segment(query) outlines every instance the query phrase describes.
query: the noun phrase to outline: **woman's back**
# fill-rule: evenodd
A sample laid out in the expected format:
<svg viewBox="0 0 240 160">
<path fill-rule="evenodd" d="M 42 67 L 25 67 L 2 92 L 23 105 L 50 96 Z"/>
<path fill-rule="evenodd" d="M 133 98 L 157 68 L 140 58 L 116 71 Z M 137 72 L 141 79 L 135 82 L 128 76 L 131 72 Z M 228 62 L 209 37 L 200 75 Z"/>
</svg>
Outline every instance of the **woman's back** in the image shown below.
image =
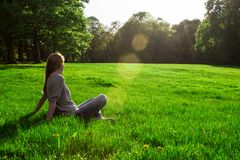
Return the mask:
<svg viewBox="0 0 240 160">
<path fill-rule="evenodd" d="M 46 88 L 48 101 L 51 102 L 56 102 L 56 111 L 57 113 L 70 114 L 74 114 L 76 110 L 76 107 L 73 101 L 72 101 L 70 92 L 66 84 L 65 85 L 64 77 L 61 75 L 57 73 L 52 73 L 47 80 L 47 84 Z"/>
</svg>

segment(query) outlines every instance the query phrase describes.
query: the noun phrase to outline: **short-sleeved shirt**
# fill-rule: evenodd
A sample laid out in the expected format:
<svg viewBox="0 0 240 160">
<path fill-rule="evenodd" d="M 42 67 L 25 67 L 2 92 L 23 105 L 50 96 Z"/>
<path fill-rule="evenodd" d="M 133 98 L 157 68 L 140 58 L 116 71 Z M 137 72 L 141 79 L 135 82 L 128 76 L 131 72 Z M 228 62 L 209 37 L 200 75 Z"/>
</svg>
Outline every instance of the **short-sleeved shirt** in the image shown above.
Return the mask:
<svg viewBox="0 0 240 160">
<path fill-rule="evenodd" d="M 71 98 L 71 94 L 69 90 L 69 89 L 65 83 L 64 78 L 62 75 L 55 73 L 57 74 L 52 74 L 47 80 L 47 84 L 46 88 L 48 101 L 51 102 L 56 102 L 56 108 L 55 112 L 57 113 L 64 114 L 75 114 L 76 108 L 76 107 L 74 103 Z"/>
</svg>

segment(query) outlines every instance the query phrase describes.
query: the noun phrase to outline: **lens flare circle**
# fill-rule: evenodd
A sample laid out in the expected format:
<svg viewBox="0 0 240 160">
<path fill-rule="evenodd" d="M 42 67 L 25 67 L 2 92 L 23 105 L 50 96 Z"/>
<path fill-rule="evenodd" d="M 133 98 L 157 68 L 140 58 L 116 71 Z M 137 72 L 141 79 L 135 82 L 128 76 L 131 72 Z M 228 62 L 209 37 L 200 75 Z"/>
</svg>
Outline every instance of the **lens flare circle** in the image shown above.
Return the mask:
<svg viewBox="0 0 240 160">
<path fill-rule="evenodd" d="M 127 55 L 126 55 L 120 58 L 119 62 L 120 62 L 122 63 L 118 63 L 117 70 L 119 74 L 123 79 L 127 80 L 131 80 L 137 77 L 139 73 L 141 70 L 141 65 L 139 64 L 132 64 L 135 63 L 139 63 L 141 62 L 138 57 L 134 54 L 129 54 Z"/>
<path fill-rule="evenodd" d="M 124 54 L 119 58 L 118 62 L 121 63 L 140 63 L 141 62 L 139 58 L 137 57 L 135 53 L 127 53 L 129 54 Z"/>
<path fill-rule="evenodd" d="M 148 43 L 148 38 L 145 34 L 141 33 L 139 33 L 135 35 L 132 41 L 132 46 L 134 50 L 138 52 L 138 51 L 142 51 L 143 50 L 147 47 Z"/>
</svg>

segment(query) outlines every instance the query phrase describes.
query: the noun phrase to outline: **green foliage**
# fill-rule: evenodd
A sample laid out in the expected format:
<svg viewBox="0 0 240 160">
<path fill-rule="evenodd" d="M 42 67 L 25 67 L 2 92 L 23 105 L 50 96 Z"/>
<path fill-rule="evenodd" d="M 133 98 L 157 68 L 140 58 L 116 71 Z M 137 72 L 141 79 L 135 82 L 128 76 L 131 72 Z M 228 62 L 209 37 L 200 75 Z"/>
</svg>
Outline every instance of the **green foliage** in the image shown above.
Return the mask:
<svg viewBox="0 0 240 160">
<path fill-rule="evenodd" d="M 87 51 L 89 55 L 88 56 L 91 62 L 106 62 L 111 61 L 111 55 L 105 54 L 103 53 L 109 53 L 113 52 L 113 40 L 115 35 L 118 30 L 120 25 L 119 22 L 112 22 L 111 26 L 109 27 L 105 26 L 95 17 L 88 17 L 88 30 L 91 34 L 92 35 L 92 39 L 90 43 L 89 50 Z"/>
<path fill-rule="evenodd" d="M 191 21 L 186 20 L 177 25 L 172 26 L 160 18 L 156 19 L 153 16 L 146 12 L 140 12 L 132 15 L 129 19 L 115 34 L 111 34 L 112 39 L 107 46 L 112 49 L 107 51 L 109 54 L 110 60 L 116 62 L 149 62 L 160 63 L 164 62 L 185 63 L 192 63 L 196 62 L 193 51 L 193 46 L 195 42 L 195 33 L 200 22 L 199 20 L 195 20 Z"/>
<path fill-rule="evenodd" d="M 92 63 L 94 61 L 95 53 L 95 52 L 100 50 L 104 50 L 106 46 L 104 46 L 106 42 L 104 40 L 104 32 L 105 34 L 103 23 L 102 25 L 96 17 L 88 17 L 88 31 L 91 33 L 92 37 L 88 52 L 89 53 L 89 57 L 91 60 Z"/>
<path fill-rule="evenodd" d="M 90 36 L 89 32 L 87 31 L 86 20 L 83 11 L 84 6 L 84 2 L 89 2 L 85 0 L 83 1 L 76 0 L 66 1 L 62 0 L 54 1 L 46 1 L 38 0 L 32 1 L 24 0 L 20 1 L 14 0 L 9 1 L 5 0 L 0 2 L 0 11 L 1 9 L 0 18 L 1 18 L 0 31 L 2 39 L 7 42 L 2 43 L 5 44 L 9 43 L 6 47 L 9 51 L 10 54 L 14 54 L 15 47 L 18 41 L 30 42 L 30 47 L 33 43 L 35 49 L 33 49 L 35 61 L 38 62 L 40 61 L 39 48 L 39 44 L 43 46 L 43 48 L 47 48 L 49 52 L 54 52 L 58 51 L 64 53 L 82 54 L 86 51 L 89 46 Z M 11 56 L 14 58 L 14 55 Z"/>
<path fill-rule="evenodd" d="M 240 50 L 239 46 L 240 40 L 240 19 L 240 4 L 238 0 L 209 0 L 206 4 L 207 13 L 205 20 L 201 24 L 197 32 L 196 42 L 195 49 L 199 53 L 201 58 L 203 62 L 218 63 L 226 63 L 239 64 L 240 60 L 240 54 L 239 56 Z"/>
<path fill-rule="evenodd" d="M 24 17 L 26 20 L 26 27 L 36 29 L 35 34 L 40 38 L 42 42 L 48 46 L 53 50 L 62 52 L 63 53 L 80 53 L 86 51 L 88 45 L 89 39 L 89 35 L 86 28 L 86 20 L 82 11 L 83 6 L 82 1 L 75 0 L 67 1 L 62 0 L 57 2 L 53 1 L 28 1 L 24 11 L 23 12 L 25 13 Z M 34 31 L 30 29 L 30 36 Z"/>
<path fill-rule="evenodd" d="M 227 66 L 192 65 L 176 65 L 128 64 L 66 64 L 64 75 L 67 84 L 71 91 L 73 100 L 78 104 L 101 93 L 108 95 L 108 102 L 103 111 L 103 116 L 115 118 L 116 123 L 112 124 L 107 121 L 93 121 L 86 123 L 75 117 L 56 117 L 49 124 L 45 120 L 47 109 L 47 102 L 39 113 L 26 120 L 23 116 L 27 117 L 29 112 L 33 111 L 37 102 L 41 95 L 41 91 L 44 80 L 44 65 L 0 65 L 0 155 L 0 159 L 185 159 L 239 159 L 240 135 L 239 119 L 240 73 L 239 67 Z"/>
<path fill-rule="evenodd" d="M 146 12 L 140 12 L 135 14 L 120 28 L 115 37 L 114 42 L 114 52 L 116 52 L 115 59 L 117 61 L 121 61 L 121 56 L 127 56 L 133 54 L 138 58 L 140 62 L 163 62 L 170 61 L 172 53 L 171 50 L 171 36 L 173 31 L 170 25 L 161 19 L 157 19 L 152 16 Z M 141 45 L 140 48 L 143 46 L 143 48 L 139 50 L 138 48 L 134 47 L 134 42 L 135 40 Z M 144 46 L 145 42 L 147 46 Z"/>
<path fill-rule="evenodd" d="M 174 37 L 176 40 L 178 50 L 177 51 L 179 59 L 179 62 L 186 63 L 196 62 L 196 59 L 193 46 L 194 46 L 195 42 L 195 34 L 200 23 L 200 20 L 196 20 L 188 21 L 190 20 L 185 20 L 176 25 L 173 27 L 176 31 L 174 35 Z"/>
<path fill-rule="evenodd" d="M 21 23 L 21 19 L 20 14 L 16 14 L 20 12 L 22 7 L 22 3 L 19 1 L 12 0 L 6 1 L 8 0 L 4 0 L 0 2 L 0 17 L 1 21 L 0 26 L 0 30 L 1 36 L 4 36 L 6 32 L 13 32 L 15 33 L 19 31 L 21 29 L 17 27 L 19 27 Z"/>
</svg>

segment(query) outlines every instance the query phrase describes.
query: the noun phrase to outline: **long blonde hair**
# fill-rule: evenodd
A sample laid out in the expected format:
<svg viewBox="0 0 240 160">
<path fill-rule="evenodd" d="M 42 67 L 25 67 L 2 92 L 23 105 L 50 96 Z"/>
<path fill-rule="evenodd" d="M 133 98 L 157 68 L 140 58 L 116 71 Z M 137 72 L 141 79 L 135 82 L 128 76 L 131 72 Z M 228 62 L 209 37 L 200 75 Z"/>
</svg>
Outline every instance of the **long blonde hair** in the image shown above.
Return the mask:
<svg viewBox="0 0 240 160">
<path fill-rule="evenodd" d="M 64 62 L 65 60 L 63 55 L 59 53 L 53 53 L 48 56 L 46 65 L 45 70 L 45 80 L 43 89 L 43 93 L 47 95 L 46 87 L 47 85 L 47 80 L 51 74 L 59 69 Z"/>
</svg>

